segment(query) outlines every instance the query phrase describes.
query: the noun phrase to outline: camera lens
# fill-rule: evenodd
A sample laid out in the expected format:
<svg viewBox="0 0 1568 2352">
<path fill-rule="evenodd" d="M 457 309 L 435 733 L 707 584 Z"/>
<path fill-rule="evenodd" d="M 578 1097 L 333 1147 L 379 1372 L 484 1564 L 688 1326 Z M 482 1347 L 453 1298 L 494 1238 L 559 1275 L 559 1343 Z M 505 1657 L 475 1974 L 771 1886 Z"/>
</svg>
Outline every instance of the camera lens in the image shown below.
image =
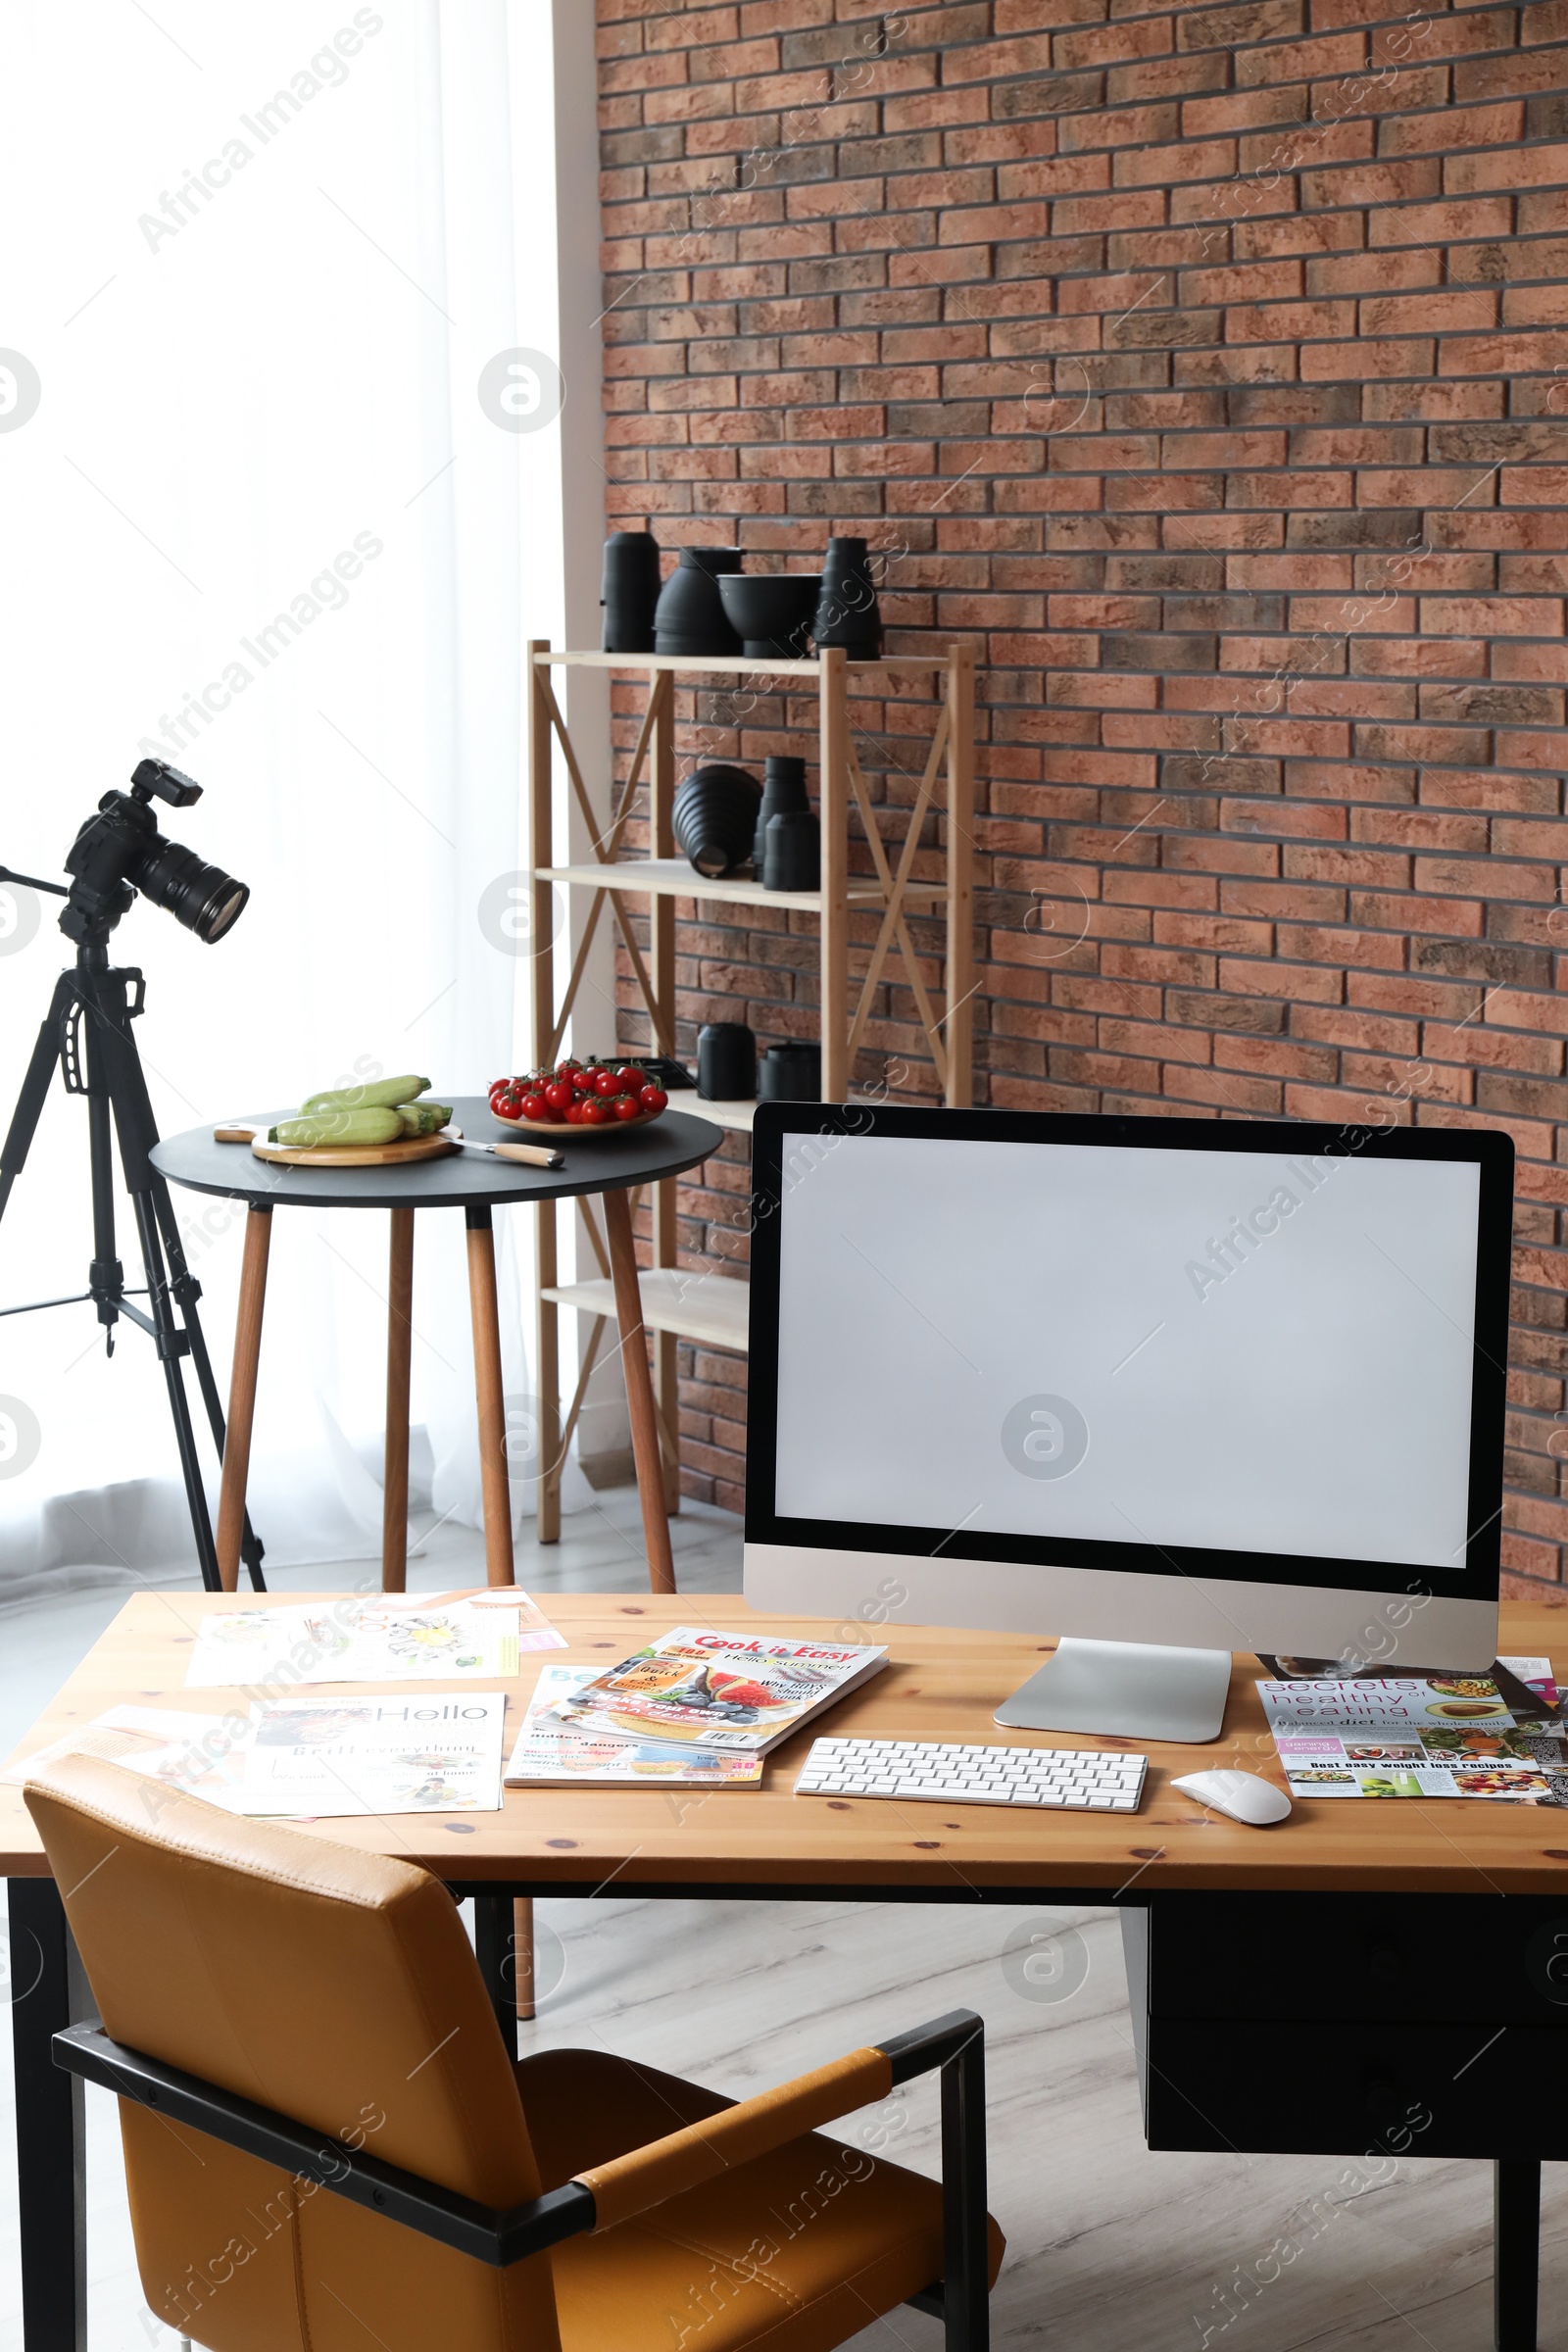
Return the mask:
<svg viewBox="0 0 1568 2352">
<path fill-rule="evenodd" d="M 225 935 L 248 903 L 249 888 L 186 849 L 155 834 L 146 854 L 131 870 L 129 877 L 140 891 L 209 945 Z"/>
</svg>

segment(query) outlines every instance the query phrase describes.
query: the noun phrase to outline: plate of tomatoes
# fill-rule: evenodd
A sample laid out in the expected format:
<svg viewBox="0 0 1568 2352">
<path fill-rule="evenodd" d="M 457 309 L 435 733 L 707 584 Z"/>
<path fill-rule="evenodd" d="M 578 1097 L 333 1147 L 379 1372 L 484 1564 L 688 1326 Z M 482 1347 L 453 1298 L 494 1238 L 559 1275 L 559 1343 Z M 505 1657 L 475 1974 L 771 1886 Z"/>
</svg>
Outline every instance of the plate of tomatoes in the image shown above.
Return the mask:
<svg viewBox="0 0 1568 2352">
<path fill-rule="evenodd" d="M 644 1067 L 632 1061 L 608 1062 L 567 1058 L 549 1070 L 494 1081 L 487 1096 L 493 1116 L 553 1138 L 587 1138 L 650 1124 L 667 1108 L 667 1095 Z"/>
</svg>

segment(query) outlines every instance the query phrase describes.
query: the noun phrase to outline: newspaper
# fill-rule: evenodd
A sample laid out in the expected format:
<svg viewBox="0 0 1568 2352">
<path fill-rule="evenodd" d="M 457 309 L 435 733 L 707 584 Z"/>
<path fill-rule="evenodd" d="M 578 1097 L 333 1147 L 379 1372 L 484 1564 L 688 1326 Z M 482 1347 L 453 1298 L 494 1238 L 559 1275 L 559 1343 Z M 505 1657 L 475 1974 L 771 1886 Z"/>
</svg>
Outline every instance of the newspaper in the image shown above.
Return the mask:
<svg viewBox="0 0 1568 2352">
<path fill-rule="evenodd" d="M 121 1704 L 6 1769 L 3 1779 L 19 1785 L 62 1754 L 83 1753 L 104 1758 L 230 1812 L 253 1817 L 291 1819 L 500 1809 L 505 1692 L 471 1691 L 368 1694 L 362 1698 L 297 1697 L 265 1703 L 226 1716 Z"/>
<path fill-rule="evenodd" d="M 504 1692 L 468 1690 L 322 1698 L 297 1697 L 264 1703 L 253 1710 L 253 1735 L 243 1751 L 233 1809 L 247 1814 L 318 1818 L 439 1812 L 497 1811 L 501 1805 L 502 1740 L 506 1700 Z"/>
<path fill-rule="evenodd" d="M 83 1754 L 141 1768 L 145 1760 L 163 1751 L 170 1741 L 195 1749 L 203 1740 L 231 1740 L 234 1736 L 248 1737 L 248 1720 L 244 1714 L 230 1717 L 123 1704 L 111 1708 L 0 1771 L 0 1782 L 20 1786 L 64 1755 Z"/>
<path fill-rule="evenodd" d="M 297 1685 L 422 1679 L 427 1676 L 510 1679 L 517 1674 L 519 1654 L 568 1645 L 524 1592 L 508 1592 L 505 1604 L 456 1594 L 343 1596 L 271 1608 L 208 1613 L 201 1619 L 186 1676 L 186 1689 L 286 1689 Z"/>
<path fill-rule="evenodd" d="M 596 1669 L 545 1665 L 542 1669 L 505 1774 L 505 1786 L 520 1788 L 572 1785 L 659 1785 L 709 1789 L 761 1787 L 763 1770 L 761 1755 L 605 1735 L 590 1728 L 568 1727 L 553 1711 L 596 1677 Z"/>
<path fill-rule="evenodd" d="M 1568 1805 L 1568 1725 L 1514 1714 L 1492 1675 L 1436 1675 L 1431 1677 L 1261 1682 L 1258 1688 L 1292 1795 L 1301 1797 L 1466 1797 L 1542 1805 Z M 1497 1662 L 1554 1710 L 1559 1697 L 1548 1659 L 1507 1657 Z"/>
<path fill-rule="evenodd" d="M 579 1691 L 557 1702 L 559 1720 L 608 1737 L 763 1753 L 882 1669 L 889 1655 L 884 1645 L 860 1644 L 842 1646 L 682 1627 L 587 1681 Z"/>
</svg>

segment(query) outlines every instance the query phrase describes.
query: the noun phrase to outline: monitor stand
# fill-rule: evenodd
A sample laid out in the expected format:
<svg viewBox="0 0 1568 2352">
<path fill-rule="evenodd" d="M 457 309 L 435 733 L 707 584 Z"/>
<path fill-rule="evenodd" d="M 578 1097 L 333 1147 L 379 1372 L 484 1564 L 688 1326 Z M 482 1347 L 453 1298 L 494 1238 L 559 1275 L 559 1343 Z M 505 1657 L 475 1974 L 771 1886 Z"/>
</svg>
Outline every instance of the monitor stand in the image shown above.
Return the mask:
<svg viewBox="0 0 1568 2352">
<path fill-rule="evenodd" d="M 1050 1660 L 996 1710 L 995 1722 L 1009 1728 L 1091 1734 L 1192 1744 L 1211 1741 L 1220 1735 L 1232 1667 L 1230 1652 L 1063 1638 Z"/>
</svg>

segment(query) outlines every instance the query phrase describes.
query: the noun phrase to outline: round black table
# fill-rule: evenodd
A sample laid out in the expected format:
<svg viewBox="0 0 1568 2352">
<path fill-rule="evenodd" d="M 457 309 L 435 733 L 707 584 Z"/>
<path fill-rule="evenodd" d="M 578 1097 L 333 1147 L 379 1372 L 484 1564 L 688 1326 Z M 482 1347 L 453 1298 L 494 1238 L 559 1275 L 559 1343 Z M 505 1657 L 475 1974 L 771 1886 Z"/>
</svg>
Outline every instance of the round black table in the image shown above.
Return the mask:
<svg viewBox="0 0 1568 2352">
<path fill-rule="evenodd" d="M 466 1217 L 488 1582 L 509 1587 L 514 1579 L 492 1223 L 495 1206 L 601 1195 L 625 1376 L 651 1584 L 656 1591 L 675 1591 L 656 1414 L 646 1350 L 628 1194 L 699 1164 L 720 1148 L 723 1132 L 706 1120 L 670 1109 L 649 1128 L 597 1131 L 591 1140 L 559 1142 L 565 1165 L 550 1171 L 465 1150 L 407 1165 L 338 1169 L 307 1168 L 258 1159 L 245 1143 L 219 1143 L 210 1127 L 163 1140 L 151 1152 L 152 1164 L 173 1185 L 247 1201 L 248 1209 L 216 1548 L 223 1590 L 236 1589 L 258 1375 L 271 1212 L 278 1206 L 382 1209 L 392 1212 L 382 1589 L 401 1591 L 406 1579 L 408 1459 L 414 1217 L 417 1209 L 462 1208 Z M 496 1120 L 483 1098 L 456 1098 L 455 1122 L 472 1142 L 530 1142 L 527 1127 Z M 256 1114 L 242 1123 L 263 1132 L 288 1111 Z"/>
</svg>

